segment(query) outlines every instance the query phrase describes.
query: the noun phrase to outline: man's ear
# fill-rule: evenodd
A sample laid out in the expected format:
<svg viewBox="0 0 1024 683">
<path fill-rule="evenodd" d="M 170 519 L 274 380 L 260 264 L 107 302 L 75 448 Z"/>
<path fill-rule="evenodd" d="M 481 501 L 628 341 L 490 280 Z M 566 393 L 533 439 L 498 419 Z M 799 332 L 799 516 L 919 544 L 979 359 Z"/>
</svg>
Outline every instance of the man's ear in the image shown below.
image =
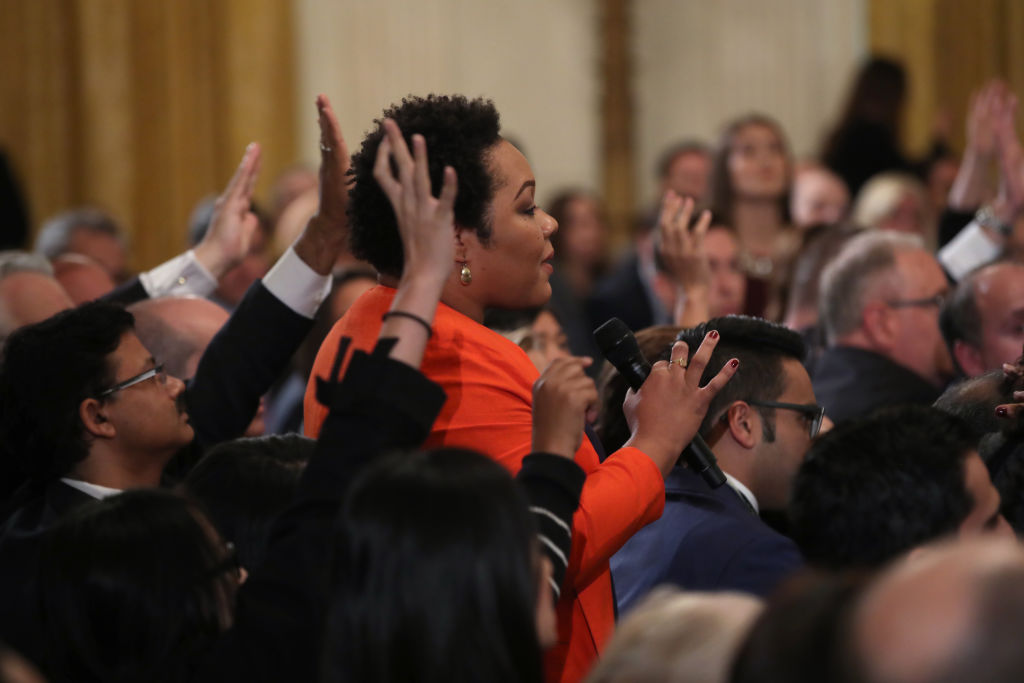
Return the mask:
<svg viewBox="0 0 1024 683">
<path fill-rule="evenodd" d="M 752 449 L 758 444 L 760 433 L 760 416 L 750 405 L 743 401 L 735 401 L 727 410 L 725 414 L 727 420 L 729 433 L 735 442 L 747 449 Z"/>
<path fill-rule="evenodd" d="M 956 362 L 963 371 L 967 377 L 974 377 L 984 373 L 987 370 L 982 361 L 980 351 L 962 340 L 956 340 L 953 346 L 953 354 Z"/>
<path fill-rule="evenodd" d="M 80 403 L 79 410 L 79 416 L 86 431 L 94 437 L 110 439 L 116 436 L 116 430 L 112 423 L 108 420 L 104 403 L 95 398 L 87 398 Z"/>
<path fill-rule="evenodd" d="M 882 351 L 891 349 L 895 343 L 896 333 L 894 316 L 890 315 L 890 308 L 880 301 L 874 301 L 866 304 L 861 313 L 861 326 L 865 335 L 874 349 Z"/>
</svg>

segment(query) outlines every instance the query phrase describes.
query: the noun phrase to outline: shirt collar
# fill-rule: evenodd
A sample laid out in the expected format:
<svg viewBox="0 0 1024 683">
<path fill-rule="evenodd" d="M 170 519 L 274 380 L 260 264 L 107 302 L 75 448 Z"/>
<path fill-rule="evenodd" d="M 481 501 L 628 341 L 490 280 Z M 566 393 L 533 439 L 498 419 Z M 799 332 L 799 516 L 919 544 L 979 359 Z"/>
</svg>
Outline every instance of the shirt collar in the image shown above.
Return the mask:
<svg viewBox="0 0 1024 683">
<path fill-rule="evenodd" d="M 728 485 L 748 502 L 753 509 L 755 513 L 759 514 L 759 508 L 757 500 L 749 488 L 727 472 L 723 472 L 726 478 Z"/>
<path fill-rule="evenodd" d="M 62 482 L 96 499 L 100 500 L 123 492 L 121 490 L 102 486 L 75 479 L 67 478 L 61 478 Z"/>
</svg>

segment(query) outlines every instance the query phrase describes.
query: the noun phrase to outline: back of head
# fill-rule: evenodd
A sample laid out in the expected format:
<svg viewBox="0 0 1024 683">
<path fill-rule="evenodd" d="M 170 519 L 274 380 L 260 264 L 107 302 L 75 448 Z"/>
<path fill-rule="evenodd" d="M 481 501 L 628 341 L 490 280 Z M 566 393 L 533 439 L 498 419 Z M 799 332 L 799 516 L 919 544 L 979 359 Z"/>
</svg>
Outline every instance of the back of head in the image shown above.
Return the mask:
<svg viewBox="0 0 1024 683">
<path fill-rule="evenodd" d="M 266 554 L 272 522 L 291 503 L 303 471 L 316 446 L 314 441 L 296 434 L 287 434 L 238 439 L 220 444 L 210 450 L 189 473 L 182 485 L 186 494 L 198 503 L 224 540 L 234 543 L 240 564 L 248 569 L 259 565 Z"/>
<path fill-rule="evenodd" d="M 541 681 L 540 651 L 534 618 L 538 586 L 535 532 L 524 499 L 505 469 L 490 459 L 469 451 L 446 449 L 416 455 L 402 454 L 373 463 L 353 484 L 343 507 L 336 558 L 336 583 L 325 650 L 325 681 L 431 682 L 486 681 Z"/>
<path fill-rule="evenodd" d="M 599 413 L 595 428 L 606 452 L 611 453 L 619 449 L 630 438 L 630 429 L 626 421 L 622 408 L 629 385 L 620 373 L 609 363 L 605 363 L 598 380 L 599 394 Z M 646 328 L 635 334 L 638 345 L 645 358 L 651 363 L 670 357 L 671 346 L 681 329 L 675 326 L 665 325 Z"/>
<path fill-rule="evenodd" d="M 715 329 L 720 335 L 720 339 L 709 360 L 701 380 L 701 386 L 706 385 L 732 357 L 739 359 L 739 367 L 733 377 L 711 401 L 699 432 L 705 437 L 718 419 L 722 410 L 737 400 L 774 400 L 785 391 L 784 359 L 803 360 L 805 353 L 805 345 L 799 334 L 781 325 L 750 316 L 729 315 L 713 319 L 679 333 L 677 339 L 687 343 L 691 360 L 707 333 Z"/>
<path fill-rule="evenodd" d="M 867 60 L 860 69 L 853 83 L 841 125 L 848 125 L 860 121 L 868 121 L 884 125 L 895 133 L 899 123 L 899 117 L 906 90 L 906 73 L 902 64 L 894 59 L 878 56 L 874 56 Z"/>
<path fill-rule="evenodd" d="M 39 323 L 21 328 L 7 340 L 0 365 L 0 442 L 4 458 L 18 461 L 28 477 L 41 481 L 62 476 L 88 454 L 88 443 L 84 427 L 79 416 L 79 406 L 85 398 L 93 397 L 113 383 L 113 372 L 107 357 L 116 350 L 124 334 L 132 329 L 133 317 L 119 306 L 95 301 L 58 314 Z"/>
<path fill-rule="evenodd" d="M 815 441 L 797 475 L 789 508 L 792 535 L 809 563 L 826 568 L 839 569 L 876 567 L 924 543 L 955 531 L 971 510 L 972 502 L 965 483 L 965 457 L 977 447 L 971 428 L 958 418 L 931 407 L 908 406 L 882 412 L 866 418 L 844 422 Z"/>
<path fill-rule="evenodd" d="M 617 626 L 615 634 L 587 679 L 587 683 L 725 683 L 736 651 L 762 607 L 761 600 L 749 595 L 738 593 L 684 593 L 673 588 L 664 587 L 655 590 L 646 598 Z"/>
<path fill-rule="evenodd" d="M 0 251 L 0 346 L 13 331 L 25 325 L 40 321 L 61 310 L 70 308 L 73 304 L 54 277 L 53 267 L 46 258 L 38 254 L 15 250 Z"/>
<path fill-rule="evenodd" d="M 819 313 L 829 344 L 835 344 L 839 339 L 861 327 L 861 318 L 864 307 L 872 296 L 898 295 L 901 282 L 897 266 L 897 251 L 923 249 L 921 241 L 915 236 L 883 231 L 870 231 L 851 238 L 822 272 L 819 299 Z"/>
<path fill-rule="evenodd" d="M 119 241 L 123 240 L 121 232 L 113 218 L 101 210 L 91 207 L 84 207 L 67 211 L 54 216 L 45 222 L 36 238 L 34 251 L 51 260 L 68 251 L 75 231 L 84 230 L 109 236 Z"/>
<path fill-rule="evenodd" d="M 499 116 L 491 101 L 481 99 L 469 100 L 462 96 L 429 95 L 425 97 L 409 97 L 385 111 L 352 159 L 351 174 L 353 178 L 348 209 L 350 221 L 352 251 L 357 258 L 367 261 L 383 274 L 396 277 L 402 273 L 403 255 L 395 216 L 390 203 L 372 175 L 378 147 L 383 137 L 382 118 L 392 118 L 399 126 L 411 150 L 411 136 L 418 133 L 425 138 L 429 161 L 429 172 L 434 195 L 441 191 L 444 166 L 452 166 L 457 173 L 458 191 L 454 206 L 455 222 L 461 227 L 474 229 L 485 245 L 490 235 L 490 225 L 486 214 L 494 193 L 494 180 L 488 167 L 488 153 L 500 140 Z"/>
<path fill-rule="evenodd" d="M 224 555 L 198 513 L 184 499 L 162 490 L 135 490 L 94 502 L 72 512 L 47 533 L 40 552 L 39 580 L 51 680 L 94 681 L 108 683 L 144 681 L 162 682 L 185 681 L 196 655 L 204 650 L 230 621 L 231 576 L 216 571 Z"/>
<path fill-rule="evenodd" d="M 861 228 L 853 224 L 844 223 L 832 225 L 819 225 L 811 227 L 804 233 L 803 242 L 793 263 L 789 295 L 787 303 L 787 316 L 792 315 L 796 312 L 810 310 L 817 314 L 819 293 L 819 285 L 824 268 L 840 251 L 847 242 L 861 232 Z"/>
</svg>

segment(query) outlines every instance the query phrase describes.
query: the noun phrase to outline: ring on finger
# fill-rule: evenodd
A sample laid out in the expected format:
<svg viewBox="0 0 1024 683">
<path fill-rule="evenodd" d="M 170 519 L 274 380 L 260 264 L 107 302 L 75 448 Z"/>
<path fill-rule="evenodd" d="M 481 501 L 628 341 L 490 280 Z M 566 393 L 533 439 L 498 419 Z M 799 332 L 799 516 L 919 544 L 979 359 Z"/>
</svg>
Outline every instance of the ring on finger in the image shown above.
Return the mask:
<svg viewBox="0 0 1024 683">
<path fill-rule="evenodd" d="M 685 369 L 688 367 L 688 363 L 686 357 L 679 357 L 681 358 L 674 359 L 669 362 L 672 364 L 677 364 L 680 368 Z"/>
<path fill-rule="evenodd" d="M 326 153 L 330 153 L 332 150 L 332 148 L 322 142 L 319 145 L 321 150 Z"/>
</svg>

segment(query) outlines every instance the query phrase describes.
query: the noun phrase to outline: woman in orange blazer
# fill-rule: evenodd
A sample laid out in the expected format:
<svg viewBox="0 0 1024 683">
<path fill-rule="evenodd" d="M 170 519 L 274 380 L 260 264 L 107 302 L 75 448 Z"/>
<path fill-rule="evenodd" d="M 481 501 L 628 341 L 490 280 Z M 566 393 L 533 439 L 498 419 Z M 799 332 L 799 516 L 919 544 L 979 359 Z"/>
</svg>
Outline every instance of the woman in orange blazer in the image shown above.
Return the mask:
<svg viewBox="0 0 1024 683">
<path fill-rule="evenodd" d="M 403 273 L 403 255 L 397 223 L 434 210 L 446 173 L 458 178 L 452 230 L 456 262 L 431 325 L 431 337 L 420 369 L 444 388 L 448 399 L 424 447 L 460 446 L 486 453 L 515 473 L 526 455 L 544 444 L 531 444 L 531 391 L 539 372 L 517 345 L 481 325 L 485 307 L 524 308 L 542 305 L 550 296 L 551 238 L 558 224 L 535 205 L 536 180 L 525 157 L 499 134 L 499 116 L 490 101 L 432 95 L 425 98 L 408 98 L 388 111 L 353 157 L 348 212 L 353 253 L 378 268 L 381 284 L 365 293 L 333 328 L 316 359 L 304 402 L 306 435 L 317 436 L 326 412 L 315 399 L 317 377 L 327 377 L 335 363 L 339 337 L 350 336 L 355 349 L 371 349 Z M 547 681 L 579 681 L 586 675 L 614 627 L 614 607 L 608 560 L 635 531 L 660 516 L 664 503 L 664 477 L 697 429 L 710 399 L 735 371 L 728 365 L 711 384 L 698 389 L 699 376 L 716 339 L 708 339 L 689 370 L 684 369 L 685 345 L 673 354 L 677 364 L 658 363 L 644 387 L 626 403 L 634 433 L 628 444 L 601 463 L 589 441 L 583 438 L 574 459 L 588 474 L 572 529 L 573 542 L 566 578 L 557 607 L 559 639 L 545 661 Z M 429 178 L 415 174 L 410 148 L 415 155 L 429 156 Z M 414 187 L 429 188 L 417 196 Z"/>
</svg>

